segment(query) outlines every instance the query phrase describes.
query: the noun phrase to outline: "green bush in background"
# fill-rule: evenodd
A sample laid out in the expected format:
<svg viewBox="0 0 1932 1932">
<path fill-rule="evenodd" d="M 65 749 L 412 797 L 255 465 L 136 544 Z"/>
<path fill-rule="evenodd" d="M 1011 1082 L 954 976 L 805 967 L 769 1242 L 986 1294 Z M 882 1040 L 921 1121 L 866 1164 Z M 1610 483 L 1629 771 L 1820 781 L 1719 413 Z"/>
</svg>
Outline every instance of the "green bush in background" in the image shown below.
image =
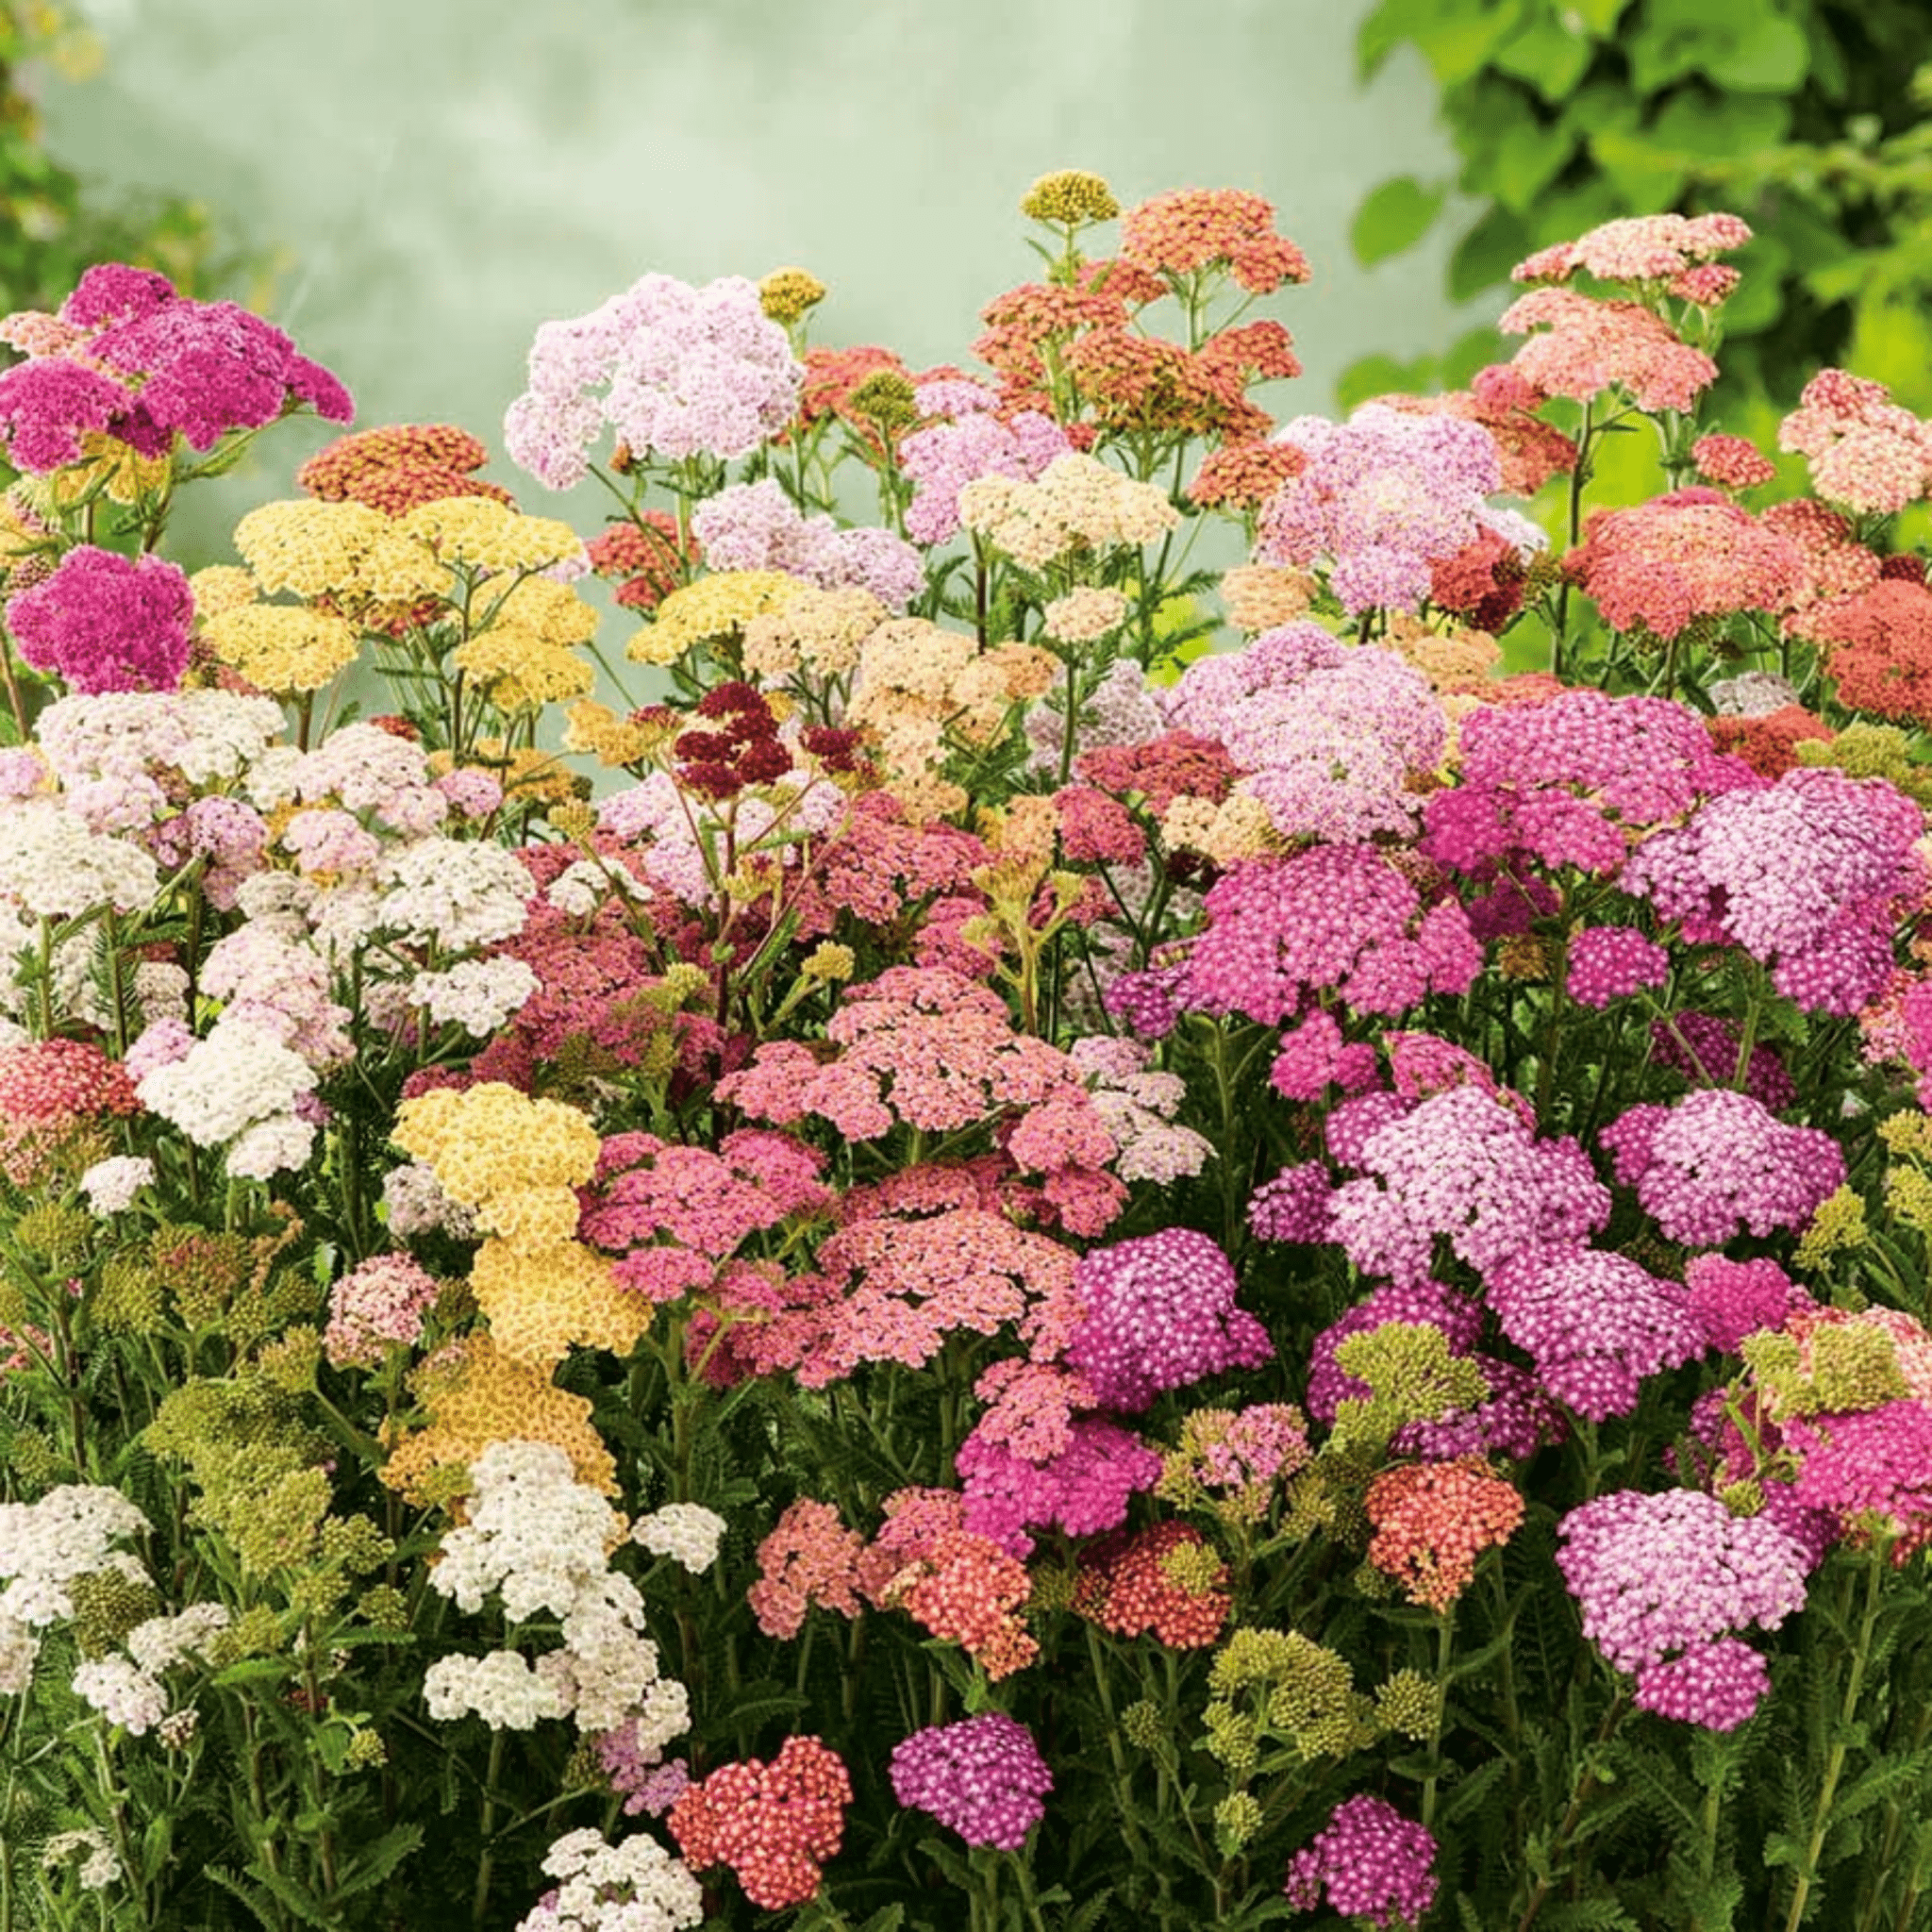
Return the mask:
<svg viewBox="0 0 1932 1932">
<path fill-rule="evenodd" d="M 1452 181 L 1401 176 L 1379 184 L 1357 208 L 1352 241 L 1365 264 L 1405 252 L 1444 218 L 1453 192 L 1481 208 L 1450 258 L 1449 292 L 1465 300 L 1495 288 L 1528 253 L 1621 215 L 1727 208 L 1744 216 L 1758 233 L 1742 261 L 1747 278 L 1724 313 L 1726 386 L 1717 400 L 1728 428 L 1760 435 L 1819 366 L 1848 364 L 1892 386 L 1897 401 L 1921 411 L 1932 401 L 1932 16 L 1922 0 L 1380 0 L 1359 32 L 1358 56 L 1365 78 L 1407 42 L 1430 63 L 1461 166 Z M 1380 356 L 1356 363 L 1341 385 L 1344 407 L 1389 390 L 1455 387 L 1495 353 L 1494 337 L 1483 328 L 1441 356 L 1405 362 Z"/>
<path fill-rule="evenodd" d="M 42 141 L 41 120 L 26 76 L 37 63 L 49 66 L 79 78 L 99 67 L 99 44 L 70 10 L 43 0 L 0 0 L 0 310 L 56 308 L 90 262 L 116 258 L 161 270 L 186 293 L 206 297 L 249 275 L 249 261 L 221 249 L 208 211 L 200 204 L 158 192 L 105 197 L 49 156 Z M 236 289 L 253 298 L 261 291 Z"/>
</svg>

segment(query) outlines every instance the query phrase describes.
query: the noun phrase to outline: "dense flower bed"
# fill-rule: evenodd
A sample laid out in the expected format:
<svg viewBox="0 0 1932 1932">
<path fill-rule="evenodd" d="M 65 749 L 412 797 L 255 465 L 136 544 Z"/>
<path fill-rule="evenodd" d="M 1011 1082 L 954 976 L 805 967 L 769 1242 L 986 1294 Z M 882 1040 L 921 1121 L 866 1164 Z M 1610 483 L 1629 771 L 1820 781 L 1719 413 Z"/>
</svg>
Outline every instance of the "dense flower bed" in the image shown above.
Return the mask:
<svg viewBox="0 0 1932 1932">
<path fill-rule="evenodd" d="M 541 325 L 503 446 L 531 483 L 514 499 L 466 430 L 412 424 L 345 434 L 235 529 L 236 561 L 186 575 L 161 554 L 175 493 L 291 411 L 348 420 L 347 392 L 268 323 L 120 265 L 92 269 L 58 313 L 7 318 L 0 432 L 19 479 L 0 501 L 11 748 L 0 750 L 0 1926 L 649 1929 L 793 1921 L 862 1932 L 1327 1924 L 1544 1927 L 1920 1923 L 1931 1711 L 1921 1551 L 1932 1538 L 1932 974 L 1927 972 L 1932 588 L 1909 537 L 1932 477 L 1932 428 L 1849 373 L 1819 374 L 1771 454 L 1700 419 L 1746 225 L 1727 214 L 1618 222 L 1522 264 L 1512 353 L 1456 392 L 1275 423 L 1255 392 L 1298 372 L 1287 329 L 1251 308 L 1310 273 L 1255 195 L 1183 190 L 1122 213 L 1097 176 L 1059 174 L 1028 193 L 1043 275 L 990 302 L 968 371 L 807 339 L 824 288 L 799 269 L 695 288 L 652 274 L 588 315 Z M 1666 488 L 1644 503 L 1590 506 L 1604 438 L 1654 434 Z M 594 476 L 614 507 L 590 533 L 530 506 Z"/>
</svg>

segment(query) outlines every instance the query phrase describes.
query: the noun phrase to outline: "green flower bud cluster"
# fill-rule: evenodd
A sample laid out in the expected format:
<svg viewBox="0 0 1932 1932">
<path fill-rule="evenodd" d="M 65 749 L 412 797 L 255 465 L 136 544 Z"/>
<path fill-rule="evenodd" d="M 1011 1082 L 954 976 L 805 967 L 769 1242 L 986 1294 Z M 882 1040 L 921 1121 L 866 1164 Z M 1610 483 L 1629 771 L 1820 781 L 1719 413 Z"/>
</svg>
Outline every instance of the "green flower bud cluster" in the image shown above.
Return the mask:
<svg viewBox="0 0 1932 1932">
<path fill-rule="evenodd" d="M 72 1627 L 83 1658 L 97 1658 L 119 1647 L 130 1632 L 140 1624 L 163 1612 L 160 1595 L 151 1581 L 112 1567 L 74 1578 L 68 1591 L 75 1610 Z"/>
<path fill-rule="evenodd" d="M 1474 1408 L 1487 1398 L 1490 1389 L 1475 1361 L 1454 1355 L 1441 1327 L 1426 1324 L 1391 1322 L 1344 1340 L 1336 1350 L 1336 1364 L 1347 1374 L 1370 1385 L 1370 1399 L 1347 1398 L 1340 1404 L 1331 1441 L 1339 1437 L 1351 1452 L 1372 1447 L 1377 1455 L 1397 1431 L 1409 1423 L 1437 1421 L 1453 1412 Z"/>
</svg>

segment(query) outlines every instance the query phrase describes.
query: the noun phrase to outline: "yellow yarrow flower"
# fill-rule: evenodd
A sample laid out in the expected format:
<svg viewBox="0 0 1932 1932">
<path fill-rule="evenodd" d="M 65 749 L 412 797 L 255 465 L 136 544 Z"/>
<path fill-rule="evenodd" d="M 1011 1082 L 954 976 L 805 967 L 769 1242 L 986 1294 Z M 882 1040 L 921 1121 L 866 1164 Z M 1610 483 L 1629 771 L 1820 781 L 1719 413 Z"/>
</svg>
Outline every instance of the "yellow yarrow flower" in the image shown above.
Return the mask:
<svg viewBox="0 0 1932 1932">
<path fill-rule="evenodd" d="M 630 641 L 626 654 L 632 661 L 659 665 L 673 665 L 695 643 L 739 635 L 757 617 L 782 609 L 805 587 L 804 580 L 777 571 L 739 571 L 714 574 L 670 592 L 657 607 L 653 621 L 644 625 Z"/>
<path fill-rule="evenodd" d="M 309 599 L 329 595 L 353 597 L 363 591 L 362 571 L 371 550 L 390 537 L 391 521 L 376 510 L 352 501 L 331 502 L 305 499 L 272 502 L 246 513 L 234 528 L 234 543 L 265 593 L 287 591 Z"/>
<path fill-rule="evenodd" d="M 618 1281 L 610 1259 L 572 1240 L 536 1248 L 486 1240 L 473 1262 L 471 1285 L 498 1349 L 510 1360 L 544 1367 L 560 1361 L 574 1345 L 602 1348 L 625 1357 L 649 1329 L 658 1310 L 648 1297 L 627 1291 Z"/>
<path fill-rule="evenodd" d="M 587 642 L 595 634 L 600 613 L 570 586 L 539 575 L 522 579 L 491 608 L 491 625 L 512 625 L 534 635 L 552 646 L 570 646 Z"/>
<path fill-rule="evenodd" d="M 473 1336 L 424 1365 L 412 1381 L 430 1416 L 429 1425 L 401 1438 L 380 1474 L 381 1481 L 420 1505 L 440 1488 L 439 1472 L 464 1469 L 493 1442 L 509 1440 L 550 1443 L 571 1456 L 575 1480 L 610 1496 L 618 1493 L 614 1460 L 591 1422 L 591 1400 L 555 1387 L 548 1366 L 512 1358 L 488 1334 Z"/>
<path fill-rule="evenodd" d="M 573 1188 L 588 1181 L 594 1171 L 601 1143 L 589 1119 L 579 1110 L 558 1102 L 533 1098 L 502 1082 L 485 1082 L 462 1091 L 435 1090 L 402 1102 L 391 1139 L 404 1150 L 431 1168 L 443 1191 L 459 1204 L 480 1209 L 493 1196 L 535 1187 Z"/>
<path fill-rule="evenodd" d="M 802 268 L 787 267 L 770 272 L 758 285 L 762 310 L 768 318 L 785 327 L 790 327 L 824 298 L 828 291 L 824 283 Z"/>
<path fill-rule="evenodd" d="M 190 575 L 189 582 L 197 619 L 204 623 L 222 612 L 242 608 L 256 601 L 259 588 L 251 572 L 241 566 L 214 564 Z"/>
<path fill-rule="evenodd" d="M 83 431 L 78 439 L 82 458 L 63 467 L 45 478 L 53 505 L 63 509 L 76 507 L 97 489 L 117 505 L 132 505 L 164 486 L 172 470 L 169 457 L 147 457 L 102 430 Z"/>
<path fill-rule="evenodd" d="M 594 756 L 607 768 L 622 768 L 647 761 L 657 734 L 623 719 L 608 707 L 587 700 L 573 705 L 567 714 L 562 748 L 568 752 Z"/>
<path fill-rule="evenodd" d="M 342 618 L 299 606 L 253 604 L 221 611 L 205 623 L 204 633 L 219 658 L 261 690 L 280 694 L 319 691 L 357 659 L 357 631 Z"/>
<path fill-rule="evenodd" d="M 555 645 L 521 626 L 499 625 L 465 641 L 451 656 L 450 663 L 478 682 L 490 703 L 504 712 L 518 712 L 585 696 L 595 685 L 594 668 L 570 649 Z"/>
<path fill-rule="evenodd" d="M 1074 227 L 1115 219 L 1122 210 L 1108 184 L 1101 175 L 1085 170 L 1059 170 L 1039 177 L 1022 199 L 1019 209 L 1026 217 L 1059 226 Z"/>
<path fill-rule="evenodd" d="M 418 507 L 394 522 L 395 534 L 428 547 L 444 565 L 462 564 L 488 572 L 535 572 L 583 558 L 583 544 L 573 528 L 559 520 L 527 516 L 486 496 L 442 498 Z"/>
</svg>

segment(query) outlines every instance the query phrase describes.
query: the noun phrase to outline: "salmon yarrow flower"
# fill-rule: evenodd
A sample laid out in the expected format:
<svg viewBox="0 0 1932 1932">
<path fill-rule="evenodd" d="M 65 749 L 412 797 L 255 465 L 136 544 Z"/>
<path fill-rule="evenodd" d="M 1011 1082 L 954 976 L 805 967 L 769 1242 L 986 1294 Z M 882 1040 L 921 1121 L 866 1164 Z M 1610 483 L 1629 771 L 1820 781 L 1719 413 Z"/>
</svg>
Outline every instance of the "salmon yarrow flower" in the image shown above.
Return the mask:
<svg viewBox="0 0 1932 1932">
<path fill-rule="evenodd" d="M 827 293 L 826 286 L 806 270 L 796 267 L 785 267 L 771 272 L 760 280 L 758 287 L 760 305 L 764 314 L 773 321 L 788 328 L 800 321 L 808 310 L 822 301 Z"/>
<path fill-rule="evenodd" d="M 1059 170 L 1037 178 L 1020 203 L 1020 211 L 1030 219 L 1069 229 L 1116 219 L 1121 208 L 1104 176 L 1084 170 Z"/>
<path fill-rule="evenodd" d="M 629 643 L 626 654 L 632 661 L 666 666 L 677 662 L 694 644 L 739 638 L 755 618 L 782 609 L 806 587 L 803 580 L 776 569 L 718 572 L 673 591 L 658 605 L 653 621 L 641 627 Z"/>
</svg>

